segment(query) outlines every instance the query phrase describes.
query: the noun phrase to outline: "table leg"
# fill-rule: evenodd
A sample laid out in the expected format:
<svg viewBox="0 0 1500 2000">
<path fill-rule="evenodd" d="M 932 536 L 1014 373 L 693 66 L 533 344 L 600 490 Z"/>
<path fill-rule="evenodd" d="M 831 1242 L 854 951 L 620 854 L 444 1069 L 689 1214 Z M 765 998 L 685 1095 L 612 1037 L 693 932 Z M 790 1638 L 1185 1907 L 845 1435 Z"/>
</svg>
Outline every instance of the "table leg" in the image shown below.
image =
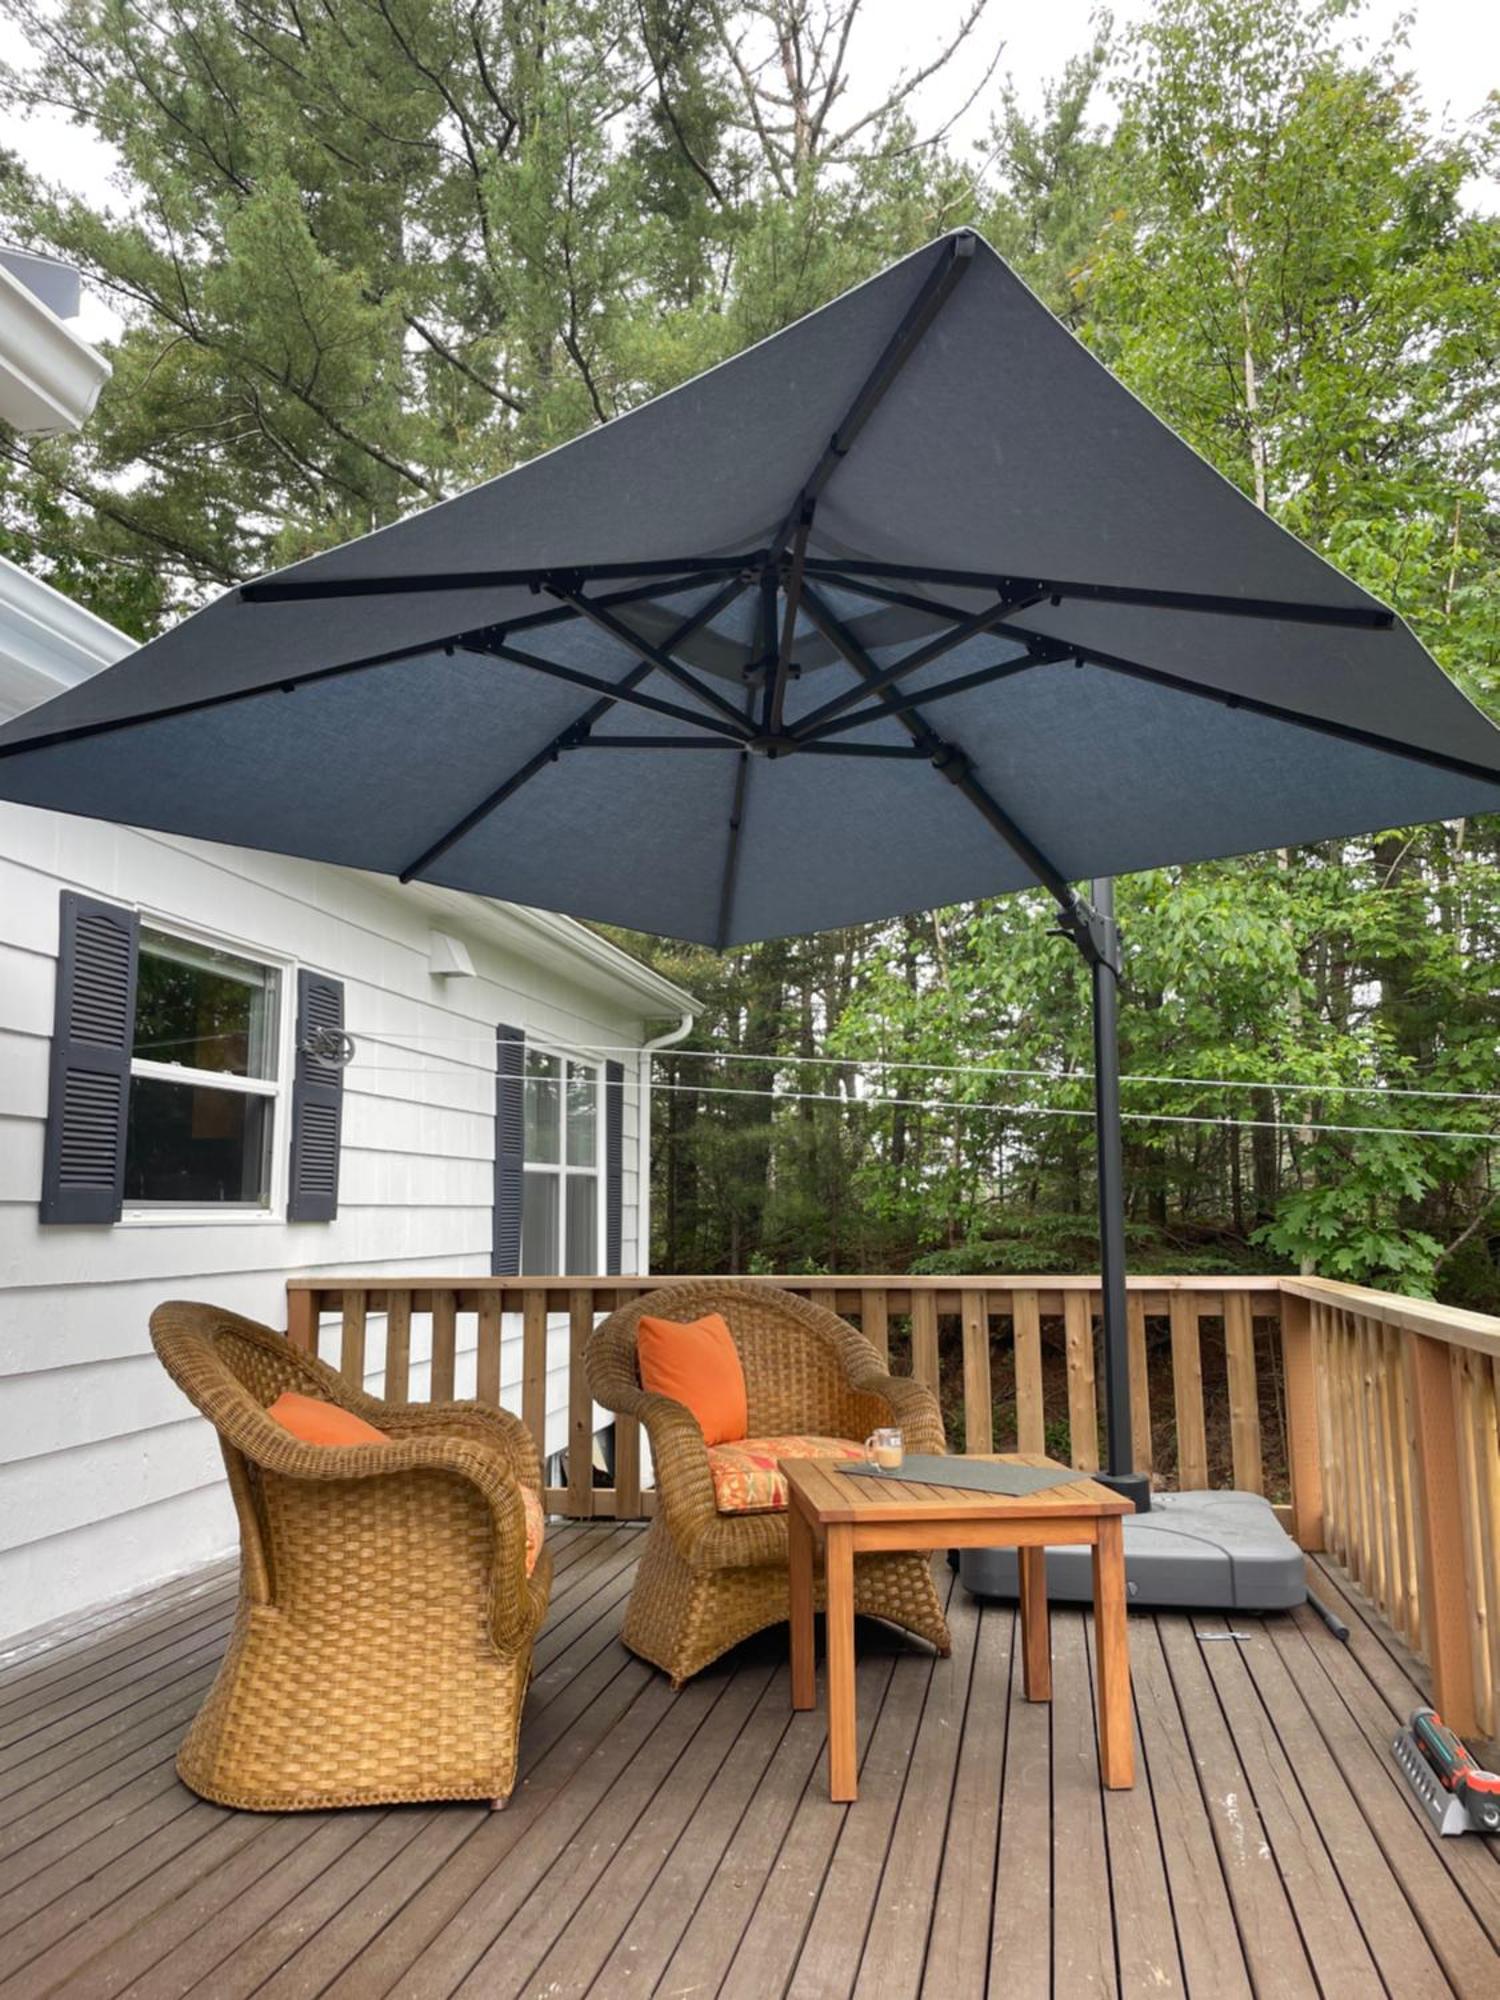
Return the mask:
<svg viewBox="0 0 1500 2000">
<path fill-rule="evenodd" d="M 813 1580 L 814 1540 L 810 1523 L 794 1501 L 788 1512 L 791 1707 L 797 1711 L 815 1707 L 814 1589 Z"/>
<path fill-rule="evenodd" d="M 1029 1701 L 1049 1701 L 1052 1693 L 1051 1678 L 1050 1617 L 1047 1591 L 1044 1547 L 1035 1546 L 1018 1548 L 1024 1695 Z"/>
<path fill-rule="evenodd" d="M 836 1802 L 853 1802 L 857 1796 L 856 1725 L 854 1675 L 854 1647 L 853 1536 L 850 1527 L 828 1524 L 825 1535 L 826 1612 L 830 1798 Z"/>
<path fill-rule="evenodd" d="M 1133 1784 L 1133 1740 L 1122 1521 L 1119 1515 L 1100 1519 L 1093 1555 L 1094 1610 L 1097 1657 L 1100 1763 L 1102 1782 L 1109 1789 L 1129 1789 Z"/>
</svg>

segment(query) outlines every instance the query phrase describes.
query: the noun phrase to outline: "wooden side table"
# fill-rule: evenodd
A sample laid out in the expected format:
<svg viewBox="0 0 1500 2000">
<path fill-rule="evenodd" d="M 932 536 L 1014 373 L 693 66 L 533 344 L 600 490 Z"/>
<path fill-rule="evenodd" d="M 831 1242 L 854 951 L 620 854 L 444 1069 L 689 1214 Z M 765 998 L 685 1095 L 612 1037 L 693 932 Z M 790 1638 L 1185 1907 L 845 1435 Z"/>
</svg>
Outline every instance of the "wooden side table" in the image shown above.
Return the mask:
<svg viewBox="0 0 1500 2000">
<path fill-rule="evenodd" d="M 1133 1783 L 1133 1746 L 1122 1520 L 1133 1504 L 1089 1477 L 1071 1474 L 1066 1482 L 1020 1497 L 849 1475 L 836 1460 L 787 1459 L 780 1462 L 788 1487 L 792 1707 L 806 1710 L 815 1706 L 814 1544 L 823 1543 L 827 1618 L 830 1796 L 838 1802 L 857 1798 L 853 1564 L 858 1553 L 1006 1546 L 1018 1549 L 1024 1693 L 1033 1702 L 1051 1698 L 1050 1622 L 1045 1573 L 1046 1545 L 1092 1544 L 1101 1778 L 1109 1789 L 1129 1789 Z M 1043 1456 L 1004 1453 L 991 1462 L 1070 1471 Z"/>
</svg>

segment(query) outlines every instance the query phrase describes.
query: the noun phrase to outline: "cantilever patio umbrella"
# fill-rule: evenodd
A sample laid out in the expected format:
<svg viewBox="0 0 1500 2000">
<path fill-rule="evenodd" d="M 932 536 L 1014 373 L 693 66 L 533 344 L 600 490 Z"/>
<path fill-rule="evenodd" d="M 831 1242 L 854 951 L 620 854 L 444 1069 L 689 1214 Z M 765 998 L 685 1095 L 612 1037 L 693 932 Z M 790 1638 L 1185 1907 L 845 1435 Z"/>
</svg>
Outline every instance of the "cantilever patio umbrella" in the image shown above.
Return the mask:
<svg viewBox="0 0 1500 2000">
<path fill-rule="evenodd" d="M 376 870 L 715 945 L 827 928 L 1041 884 L 1094 980 L 1109 1472 L 1130 1473 L 1115 1015 L 1118 944 L 1108 900 L 1072 886 L 1090 878 L 1500 807 L 1500 738 L 1391 613 L 1261 514 L 1108 374 L 972 232 L 943 238 L 765 342 L 622 418 L 461 497 L 225 596 L 160 639 L 0 731 L 0 795 L 23 802 Z"/>
</svg>

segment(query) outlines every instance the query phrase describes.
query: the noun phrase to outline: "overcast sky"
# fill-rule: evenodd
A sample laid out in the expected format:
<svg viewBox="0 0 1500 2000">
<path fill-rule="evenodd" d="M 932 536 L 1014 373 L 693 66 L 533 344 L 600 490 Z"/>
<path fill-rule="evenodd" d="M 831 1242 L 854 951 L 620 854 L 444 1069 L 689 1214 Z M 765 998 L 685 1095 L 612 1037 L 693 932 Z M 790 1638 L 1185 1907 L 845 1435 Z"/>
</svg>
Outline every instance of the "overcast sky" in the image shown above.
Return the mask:
<svg viewBox="0 0 1500 2000">
<path fill-rule="evenodd" d="M 1500 88 L 1500 7 L 1490 0 L 1372 0 L 1345 35 L 1377 42 L 1402 14 L 1409 16 L 1409 64 L 1433 118 L 1461 120 L 1477 111 L 1489 91 Z M 1039 106 L 1044 85 L 1088 39 L 1097 0 L 990 0 L 988 13 L 964 57 L 923 88 L 914 105 L 919 130 L 927 134 L 955 115 L 999 41 L 1004 43 L 999 70 L 1012 76 L 1024 104 Z M 970 0 L 865 0 L 855 40 L 850 102 L 877 96 L 899 70 L 919 68 L 952 32 Z M 108 200 L 112 153 L 59 118 L 38 115 L 26 121 L 0 116 L 0 141 L 55 178 L 94 198 Z M 958 147 L 984 138 L 992 94 L 988 92 L 955 125 L 950 141 Z M 25 43 L 13 23 L 0 21 L 0 60 L 25 61 Z M 79 324 L 85 337 L 96 338 L 111 329 L 111 316 L 92 303 Z M 1112 11 L 1118 24 L 1149 14 L 1152 0 L 1116 0 Z M 1500 207 L 1500 183 L 1473 190 L 1485 207 Z"/>
</svg>

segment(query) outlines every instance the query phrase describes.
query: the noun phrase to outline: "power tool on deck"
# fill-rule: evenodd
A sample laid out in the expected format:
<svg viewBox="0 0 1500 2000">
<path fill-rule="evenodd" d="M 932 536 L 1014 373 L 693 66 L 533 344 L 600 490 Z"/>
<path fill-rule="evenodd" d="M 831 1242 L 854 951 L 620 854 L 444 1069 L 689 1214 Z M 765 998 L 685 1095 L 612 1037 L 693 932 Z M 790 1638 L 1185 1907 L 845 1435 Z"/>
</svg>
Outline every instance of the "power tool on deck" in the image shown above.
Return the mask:
<svg viewBox="0 0 1500 2000">
<path fill-rule="evenodd" d="M 1500 1835 L 1500 1774 L 1484 1770 L 1476 1763 L 1459 1737 L 1432 1708 L 1420 1708 L 1413 1712 L 1409 1726 L 1396 1734 L 1392 1747 L 1397 1762 L 1440 1835 L 1474 1832 Z"/>
</svg>

